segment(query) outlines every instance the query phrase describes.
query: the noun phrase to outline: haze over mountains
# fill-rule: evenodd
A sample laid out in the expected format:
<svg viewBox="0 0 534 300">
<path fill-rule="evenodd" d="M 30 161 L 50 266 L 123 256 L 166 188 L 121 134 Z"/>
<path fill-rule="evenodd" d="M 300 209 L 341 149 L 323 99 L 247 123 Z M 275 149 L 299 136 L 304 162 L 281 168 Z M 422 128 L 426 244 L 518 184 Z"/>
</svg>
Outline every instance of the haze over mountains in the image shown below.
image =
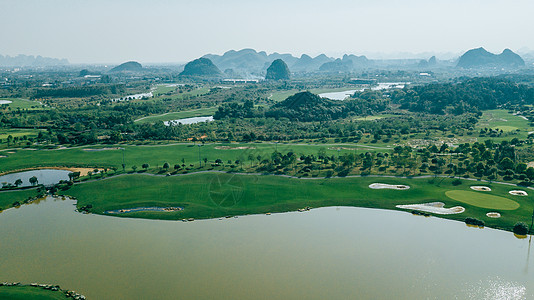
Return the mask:
<svg viewBox="0 0 534 300">
<path fill-rule="evenodd" d="M 49 66 L 68 65 L 69 61 L 66 59 L 61 59 L 29 55 L 22 55 L 18 55 L 13 57 L 8 55 L 4 56 L 0 54 L 0 66 L 13 67 L 25 67 L 30 66 L 34 67 L 45 66 Z"/>
<path fill-rule="evenodd" d="M 463 54 L 460 58 L 458 62 L 457 66 L 463 68 L 493 67 L 509 67 L 507 68 L 521 67 L 525 65 L 524 60 L 520 56 L 509 49 L 505 49 L 502 53 L 497 55 L 489 52 L 481 47 L 480 48 L 472 49 Z"/>
</svg>

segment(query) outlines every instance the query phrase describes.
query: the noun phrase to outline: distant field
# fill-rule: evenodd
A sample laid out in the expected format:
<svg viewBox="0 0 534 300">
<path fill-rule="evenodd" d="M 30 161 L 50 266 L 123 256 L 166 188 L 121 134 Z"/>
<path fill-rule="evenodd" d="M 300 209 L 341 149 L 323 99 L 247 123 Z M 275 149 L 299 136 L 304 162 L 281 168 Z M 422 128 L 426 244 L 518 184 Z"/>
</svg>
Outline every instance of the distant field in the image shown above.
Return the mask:
<svg viewBox="0 0 534 300">
<path fill-rule="evenodd" d="M 174 112 L 146 117 L 135 120 L 135 122 L 140 124 L 145 123 L 154 123 L 158 121 L 166 121 L 186 118 L 204 116 L 212 116 L 218 108 L 214 107 L 212 108 L 206 108 L 186 111 L 178 112 Z"/>
<path fill-rule="evenodd" d="M 506 110 L 487 110 L 489 111 L 484 111 L 482 117 L 476 126 L 478 130 L 485 128 L 487 128 L 503 130 L 503 132 L 510 132 L 514 131 L 519 130 L 519 137 L 523 138 L 527 136 L 528 132 L 534 130 L 533 128 L 529 126 L 529 121 L 524 119 L 520 116 L 516 116 L 511 114 Z"/>
<path fill-rule="evenodd" d="M 269 99 L 279 102 L 284 100 L 290 96 L 294 95 L 296 93 L 300 91 L 298 90 L 292 90 L 288 91 L 284 91 L 274 92 L 269 96 Z"/>
<path fill-rule="evenodd" d="M 175 100 L 183 99 L 184 97 L 199 96 L 207 93 L 212 89 L 209 87 L 204 87 L 192 90 L 192 91 L 180 93 L 174 93 L 171 95 L 165 95 L 164 93 L 171 91 L 177 87 L 162 87 L 160 90 L 159 87 L 156 91 L 156 98 L 169 98 Z"/>
<path fill-rule="evenodd" d="M 5 140 L 10 134 L 14 137 L 21 137 L 25 135 L 28 137 L 35 137 L 38 135 L 39 131 L 38 129 L 0 129 L 0 139 Z"/>
<path fill-rule="evenodd" d="M 23 109 L 33 110 L 36 109 L 43 109 L 44 107 L 43 105 L 36 101 L 26 100 L 27 99 L 11 98 L 0 98 L 0 100 L 6 100 L 11 101 L 13 102 L 7 105 L 12 109 L 10 110 Z"/>
<path fill-rule="evenodd" d="M 372 116 L 358 117 L 353 120 L 364 121 L 369 121 L 381 119 L 385 118 L 396 117 L 396 115 L 386 114 L 382 114 L 384 115 L 374 115 Z"/>
</svg>

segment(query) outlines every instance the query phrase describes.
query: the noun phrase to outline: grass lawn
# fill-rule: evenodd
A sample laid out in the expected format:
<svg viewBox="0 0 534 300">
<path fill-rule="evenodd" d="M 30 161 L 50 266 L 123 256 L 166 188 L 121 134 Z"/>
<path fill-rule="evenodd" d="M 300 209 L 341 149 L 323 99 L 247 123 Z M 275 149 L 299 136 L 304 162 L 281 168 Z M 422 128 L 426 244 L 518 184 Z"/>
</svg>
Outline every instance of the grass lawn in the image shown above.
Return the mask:
<svg viewBox="0 0 534 300">
<path fill-rule="evenodd" d="M 52 291 L 43 289 L 39 287 L 25 286 L 0 286 L 0 299 L 19 300 L 33 300 L 31 299 L 39 300 L 43 300 L 68 299 L 62 292 L 58 291 Z"/>
<path fill-rule="evenodd" d="M 184 158 L 186 164 L 198 164 L 199 158 L 199 149 L 196 145 L 183 143 L 184 144 L 160 145 L 123 145 L 89 146 L 77 148 L 54 150 L 44 150 L 36 151 L 19 149 L 11 153 L 0 151 L 0 155 L 8 157 L 1 158 L 0 173 L 7 171 L 28 168 L 59 166 L 100 167 L 121 167 L 123 156 L 123 150 L 104 150 L 119 147 L 124 148 L 124 160 L 128 169 L 134 165 L 140 168 L 142 164 L 147 163 L 152 167 L 161 166 L 166 162 L 172 165 L 177 164 Z M 206 144 L 200 148 L 200 157 L 212 162 L 219 158 L 225 161 L 238 159 L 248 164 L 250 156 L 255 157 L 259 155 L 264 158 L 269 157 L 275 149 L 283 153 L 290 151 L 300 154 L 317 154 L 320 149 L 325 149 L 328 155 L 338 155 L 338 150 L 331 150 L 332 145 L 315 144 L 311 145 L 299 144 L 241 143 L 221 144 Z M 349 144 L 348 148 L 358 150 L 340 150 L 339 154 L 372 151 L 380 152 L 391 151 L 387 149 L 373 149 L 362 147 L 353 147 Z M 101 148 L 104 151 L 87 151 Z"/>
<path fill-rule="evenodd" d="M 14 202 L 18 201 L 22 203 L 22 202 L 30 197 L 34 197 L 37 193 L 35 189 L 28 190 L 26 189 L 27 190 L 8 191 L 4 191 L 0 192 L 0 211 L 10 208 Z"/>
<path fill-rule="evenodd" d="M 146 123 L 154 123 L 158 121 L 166 121 L 179 119 L 195 117 L 204 116 L 212 116 L 218 108 L 213 107 L 211 108 L 205 108 L 186 111 L 166 113 L 167 114 L 156 115 L 145 117 L 135 120 L 135 122 L 139 124 Z"/>
<path fill-rule="evenodd" d="M 503 210 L 480 207 L 479 203 L 468 203 L 462 197 L 461 201 L 448 197 L 447 192 L 453 190 L 469 192 L 470 181 L 464 181 L 462 185 L 454 187 L 450 178 L 435 178 L 435 183 L 429 179 L 415 179 L 364 177 L 319 179 L 299 179 L 268 175 L 239 175 L 224 173 L 202 173 L 179 176 L 170 176 L 126 175 L 103 180 L 77 184 L 63 194 L 78 197 L 78 206 L 93 205 L 92 212 L 101 214 L 106 211 L 127 208 L 158 206 L 162 207 L 175 206 L 185 207 L 183 211 L 175 212 L 138 212 L 121 214 L 125 217 L 164 219 L 175 220 L 185 218 L 214 218 L 232 215 L 237 215 L 292 211 L 305 207 L 348 206 L 379 208 L 398 210 L 395 206 L 401 204 L 414 204 L 439 201 L 444 202 L 447 208 L 459 205 L 467 208 L 464 213 L 453 215 L 437 215 L 440 217 L 462 221 L 467 217 L 474 217 L 485 221 L 487 226 L 509 230 L 519 221 L 529 223 L 533 207 L 532 196 L 512 198 L 521 205 L 515 210 Z M 487 202 L 497 201 L 493 207 L 501 207 L 501 203 L 515 203 L 507 192 L 514 187 L 491 183 L 493 197 L 486 198 Z M 411 186 L 410 190 L 371 190 L 368 184 L 377 183 L 404 184 Z M 502 218 L 494 219 L 486 217 L 488 211 L 496 211 L 502 214 Z"/>
<path fill-rule="evenodd" d="M 353 120 L 362 121 L 369 121 L 381 119 L 385 118 L 396 117 L 396 115 L 386 114 L 382 114 L 384 115 L 374 115 L 372 116 L 358 117 Z"/>
<path fill-rule="evenodd" d="M 515 201 L 505 198 L 488 194 L 488 192 L 475 192 L 459 190 L 446 191 L 446 195 L 450 198 L 464 203 L 483 208 L 503 210 L 513 210 L 518 209 L 520 205 Z"/>
</svg>

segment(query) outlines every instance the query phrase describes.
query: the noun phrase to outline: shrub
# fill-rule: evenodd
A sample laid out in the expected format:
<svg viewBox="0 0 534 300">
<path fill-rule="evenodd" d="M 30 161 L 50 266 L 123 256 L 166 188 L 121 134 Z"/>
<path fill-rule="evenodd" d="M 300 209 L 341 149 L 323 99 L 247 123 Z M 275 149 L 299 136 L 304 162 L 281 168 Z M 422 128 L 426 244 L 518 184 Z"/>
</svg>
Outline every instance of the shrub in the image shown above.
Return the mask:
<svg viewBox="0 0 534 300">
<path fill-rule="evenodd" d="M 478 227 L 483 227 L 485 226 L 485 222 L 483 220 L 479 220 L 475 218 L 468 217 L 465 219 L 465 223 L 469 225 L 480 226 Z"/>
<path fill-rule="evenodd" d="M 463 183 L 462 182 L 460 179 L 456 179 L 452 181 L 452 185 L 457 186 Z"/>
<path fill-rule="evenodd" d="M 517 222 L 514 226 L 513 228 L 513 232 L 518 235 L 525 235 L 528 233 L 529 229 L 527 225 L 523 222 Z"/>
</svg>

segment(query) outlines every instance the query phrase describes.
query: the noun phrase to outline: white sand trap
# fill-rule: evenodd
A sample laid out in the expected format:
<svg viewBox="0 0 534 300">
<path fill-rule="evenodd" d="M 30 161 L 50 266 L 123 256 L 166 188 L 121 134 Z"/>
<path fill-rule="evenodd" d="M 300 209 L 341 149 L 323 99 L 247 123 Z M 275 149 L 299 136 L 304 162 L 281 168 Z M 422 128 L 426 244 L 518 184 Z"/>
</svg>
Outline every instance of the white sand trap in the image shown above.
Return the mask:
<svg viewBox="0 0 534 300">
<path fill-rule="evenodd" d="M 501 214 L 497 212 L 489 212 L 485 215 L 488 217 L 493 218 L 500 218 L 501 216 Z"/>
<path fill-rule="evenodd" d="M 491 188 L 490 188 L 486 186 L 471 186 L 470 188 L 476 191 L 489 191 L 487 192 L 491 191 Z"/>
<path fill-rule="evenodd" d="M 257 149 L 254 147 L 249 147 L 243 146 L 245 147 L 238 147 L 222 146 L 216 146 L 215 149 L 222 150 L 240 150 L 253 149 Z"/>
<path fill-rule="evenodd" d="M 0 155 L 0 158 L 6 158 L 8 156 L 3 155 Z"/>
<path fill-rule="evenodd" d="M 524 191 L 520 190 L 512 190 L 508 192 L 510 193 L 509 194 L 517 196 L 528 196 L 528 193 Z"/>
<path fill-rule="evenodd" d="M 387 189 L 402 190 L 406 190 L 410 188 L 410 186 L 404 185 L 394 185 L 379 183 L 374 183 L 369 185 L 369 188 L 374 189 Z"/>
<path fill-rule="evenodd" d="M 397 208 L 405 209 L 422 211 L 432 213 L 444 215 L 455 214 L 463 213 L 465 210 L 465 208 L 461 206 L 457 206 L 450 208 L 444 208 L 445 204 L 442 202 L 432 202 L 430 203 L 419 204 L 403 205 L 396 205 Z"/>
<path fill-rule="evenodd" d="M 101 151 L 116 150 L 120 150 L 124 148 L 116 147 L 108 147 L 106 148 L 100 148 L 96 149 L 88 148 L 82 149 L 83 151 L 96 152 Z"/>
</svg>

